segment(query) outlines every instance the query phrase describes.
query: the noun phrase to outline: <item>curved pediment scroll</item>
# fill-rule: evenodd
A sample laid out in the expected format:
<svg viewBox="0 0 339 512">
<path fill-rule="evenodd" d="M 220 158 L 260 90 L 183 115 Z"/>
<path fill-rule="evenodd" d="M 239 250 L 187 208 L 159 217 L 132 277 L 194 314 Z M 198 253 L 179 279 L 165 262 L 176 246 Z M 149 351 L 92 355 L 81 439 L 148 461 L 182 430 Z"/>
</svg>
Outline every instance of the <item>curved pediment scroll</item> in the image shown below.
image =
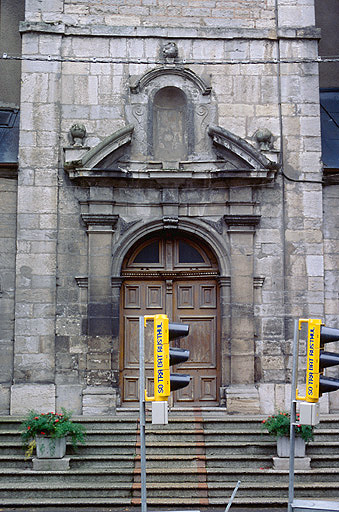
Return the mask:
<svg viewBox="0 0 339 512">
<path fill-rule="evenodd" d="M 99 169 L 102 171 L 110 169 L 118 171 L 120 169 L 116 166 L 116 162 L 122 154 L 127 152 L 127 148 L 131 141 L 134 128 L 132 124 L 118 130 L 105 138 L 97 145 L 88 151 L 82 154 L 81 158 L 73 159 L 65 157 L 65 168 L 71 177 L 76 177 L 72 169 L 94 170 Z"/>
<path fill-rule="evenodd" d="M 253 169 L 264 169 L 275 170 L 279 168 L 279 164 L 270 160 L 258 150 L 241 138 L 222 127 L 213 125 L 210 125 L 208 129 L 208 133 L 212 139 L 214 145 L 222 156 L 232 155 L 233 158 L 237 158 L 238 162 L 243 162 L 244 168 Z M 239 169 L 239 164 L 237 166 Z"/>
<path fill-rule="evenodd" d="M 193 83 L 200 91 L 203 96 L 208 96 L 211 92 L 211 87 L 209 83 L 204 79 L 196 74 L 191 70 L 187 68 L 181 67 L 175 67 L 171 68 L 167 67 L 160 67 L 149 71 L 139 78 L 134 79 L 133 83 L 130 84 L 130 89 L 132 93 L 136 94 L 140 92 L 151 82 L 155 79 L 163 76 L 167 77 L 172 75 L 183 78 L 188 81 Z"/>
</svg>

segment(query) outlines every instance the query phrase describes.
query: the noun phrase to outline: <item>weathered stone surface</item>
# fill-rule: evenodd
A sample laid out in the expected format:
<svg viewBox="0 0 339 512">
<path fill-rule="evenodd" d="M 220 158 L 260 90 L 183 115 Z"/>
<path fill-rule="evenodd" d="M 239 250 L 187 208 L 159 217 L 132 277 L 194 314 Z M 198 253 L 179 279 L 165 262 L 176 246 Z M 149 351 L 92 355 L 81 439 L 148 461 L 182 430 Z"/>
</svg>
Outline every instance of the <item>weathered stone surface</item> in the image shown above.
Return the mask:
<svg viewBox="0 0 339 512">
<path fill-rule="evenodd" d="M 55 412 L 55 384 L 14 384 L 11 389 L 11 401 L 10 414 L 15 415 L 21 415 L 26 414 L 29 410 L 34 410 L 38 412 Z"/>
<path fill-rule="evenodd" d="M 97 387 L 94 386 L 85 388 L 83 392 L 83 415 L 109 414 L 113 414 L 115 410 L 116 404 L 116 390 L 109 388 L 97 386 Z"/>
<path fill-rule="evenodd" d="M 315 27 L 313 0 L 279 0 L 277 31 L 274 2 L 234 2 L 161 5 L 145 0 L 118 5 L 108 2 L 29 0 L 21 27 L 23 52 L 33 58 L 22 61 L 20 160 L 18 181 L 0 177 L 0 293 L 1 309 L 0 338 L 4 356 L 0 363 L 3 399 L 0 412 L 8 410 L 8 384 L 14 379 L 11 408 L 16 413 L 35 400 L 28 392 L 41 385 L 43 404 L 53 402 L 55 383 L 57 406 L 73 403 L 77 413 L 114 413 L 123 384 L 117 377 L 128 355 L 122 353 L 121 330 L 124 326 L 120 309 L 124 303 L 122 270 L 133 249 L 148 238 L 164 232 L 169 240 L 177 235 L 204 241 L 215 255 L 220 289 L 220 334 L 221 338 L 220 383 L 230 412 L 264 412 L 287 407 L 291 362 L 292 318 L 317 316 L 336 326 L 339 288 L 337 228 L 338 186 L 322 187 L 317 63 L 280 63 L 281 82 L 277 79 L 278 36 L 282 59 L 316 58 L 318 32 Z M 153 126 L 168 127 L 153 114 L 155 93 L 167 87 L 182 90 L 188 104 L 182 127 L 175 125 L 168 135 L 185 133 L 184 162 L 171 161 L 171 150 L 156 160 Z M 101 172 L 73 163 L 75 178 L 64 170 L 63 155 L 68 163 L 84 158 L 99 145 Z M 127 125 L 133 126 L 129 140 L 105 155 L 101 143 Z M 247 143 L 259 150 L 255 134 L 264 129 L 272 131 L 272 147 L 255 158 Z M 70 146 L 69 129 L 75 123 L 86 125 L 85 146 Z M 212 141 L 206 130 L 214 125 L 235 135 L 232 140 Z M 170 282 L 178 276 L 155 274 L 149 280 L 163 279 L 166 286 L 166 312 L 173 301 Z M 268 180 L 268 169 L 261 168 L 264 154 L 274 163 L 282 159 L 283 167 Z M 164 40 L 176 42 L 178 53 L 172 62 L 163 53 Z M 335 396 L 322 407 L 338 409 Z M 177 260 L 167 272 L 182 270 Z M 148 263 L 141 272 L 152 272 Z M 222 174 L 210 179 L 210 171 Z M 127 178 L 130 167 L 135 177 Z"/>
</svg>

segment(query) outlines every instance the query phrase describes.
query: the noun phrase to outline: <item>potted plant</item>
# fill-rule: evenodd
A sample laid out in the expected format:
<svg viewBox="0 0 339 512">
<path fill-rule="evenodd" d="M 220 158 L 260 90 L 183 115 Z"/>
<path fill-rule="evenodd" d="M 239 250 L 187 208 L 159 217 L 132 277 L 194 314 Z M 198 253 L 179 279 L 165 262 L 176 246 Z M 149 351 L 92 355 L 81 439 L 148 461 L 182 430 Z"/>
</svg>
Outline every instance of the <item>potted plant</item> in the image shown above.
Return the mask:
<svg viewBox="0 0 339 512">
<path fill-rule="evenodd" d="M 78 443 L 84 444 L 85 440 L 85 430 L 83 426 L 70 420 L 72 414 L 64 409 L 62 409 L 62 413 L 56 413 L 52 412 L 46 413 L 37 413 L 34 411 L 30 411 L 22 424 L 23 430 L 21 434 L 24 447 L 28 448 L 26 452 L 27 457 L 31 457 L 34 447 L 37 447 L 37 458 L 61 458 L 65 455 L 66 449 L 66 437 L 70 436 L 73 448 L 77 448 Z"/>
<path fill-rule="evenodd" d="M 268 431 L 268 433 L 277 439 L 277 452 L 279 457 L 289 457 L 289 447 L 290 425 L 290 414 L 287 412 L 280 412 L 274 415 L 273 415 L 262 421 L 263 428 Z M 299 424 L 299 414 L 296 415 L 295 438 L 295 457 L 305 457 L 305 443 L 313 439 L 313 427 L 308 425 L 303 425 Z"/>
</svg>

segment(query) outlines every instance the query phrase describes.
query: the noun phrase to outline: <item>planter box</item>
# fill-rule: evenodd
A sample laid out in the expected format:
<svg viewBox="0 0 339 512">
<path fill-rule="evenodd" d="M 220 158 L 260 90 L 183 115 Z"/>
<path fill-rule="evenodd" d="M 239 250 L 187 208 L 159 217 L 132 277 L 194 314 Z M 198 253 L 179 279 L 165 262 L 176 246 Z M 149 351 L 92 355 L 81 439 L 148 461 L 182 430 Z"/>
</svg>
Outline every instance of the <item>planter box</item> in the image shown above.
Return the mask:
<svg viewBox="0 0 339 512">
<path fill-rule="evenodd" d="M 36 436 L 36 450 L 38 458 L 61 458 L 65 456 L 66 450 L 66 437 L 60 438 L 53 438 L 45 436 Z"/>
<path fill-rule="evenodd" d="M 281 437 L 277 438 L 277 451 L 278 457 L 289 457 L 290 453 L 290 441 L 289 437 Z M 295 457 L 305 457 L 305 441 L 300 437 L 296 437 L 295 440 Z"/>
</svg>

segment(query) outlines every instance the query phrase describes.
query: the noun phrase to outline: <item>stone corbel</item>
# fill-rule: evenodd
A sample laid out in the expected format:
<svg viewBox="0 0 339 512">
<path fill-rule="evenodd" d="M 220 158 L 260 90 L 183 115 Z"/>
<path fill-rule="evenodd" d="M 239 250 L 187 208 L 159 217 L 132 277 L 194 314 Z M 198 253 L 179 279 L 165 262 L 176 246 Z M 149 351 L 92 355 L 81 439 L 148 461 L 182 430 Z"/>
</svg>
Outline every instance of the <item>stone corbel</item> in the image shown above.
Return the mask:
<svg viewBox="0 0 339 512">
<path fill-rule="evenodd" d="M 114 232 L 117 222 L 119 218 L 119 215 L 109 214 L 93 214 L 83 213 L 81 217 L 87 228 L 87 233 L 110 233 Z"/>
</svg>

